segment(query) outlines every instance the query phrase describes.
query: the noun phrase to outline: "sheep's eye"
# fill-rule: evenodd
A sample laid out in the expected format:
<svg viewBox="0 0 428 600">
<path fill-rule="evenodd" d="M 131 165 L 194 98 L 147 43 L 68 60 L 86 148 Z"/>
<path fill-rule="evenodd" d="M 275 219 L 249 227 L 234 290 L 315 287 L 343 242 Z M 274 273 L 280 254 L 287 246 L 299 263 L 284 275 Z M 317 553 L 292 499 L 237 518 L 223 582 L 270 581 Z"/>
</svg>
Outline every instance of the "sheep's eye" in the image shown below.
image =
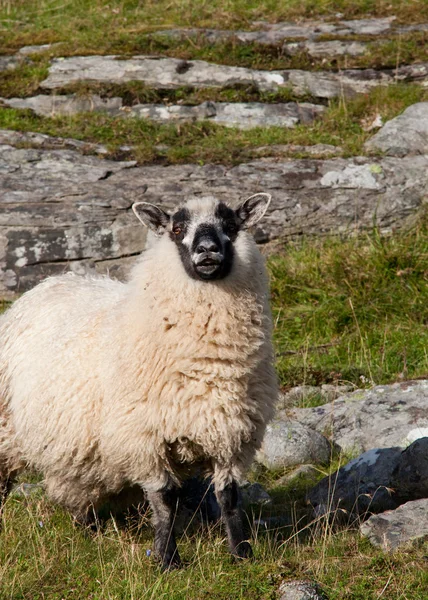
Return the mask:
<svg viewBox="0 0 428 600">
<path fill-rule="evenodd" d="M 182 227 L 178 226 L 174 226 L 173 229 L 173 233 L 178 236 L 179 235 L 182 233 Z"/>
<path fill-rule="evenodd" d="M 238 229 L 236 223 L 232 222 L 228 222 L 227 225 L 227 231 L 232 234 L 233 234 L 237 233 Z"/>
</svg>

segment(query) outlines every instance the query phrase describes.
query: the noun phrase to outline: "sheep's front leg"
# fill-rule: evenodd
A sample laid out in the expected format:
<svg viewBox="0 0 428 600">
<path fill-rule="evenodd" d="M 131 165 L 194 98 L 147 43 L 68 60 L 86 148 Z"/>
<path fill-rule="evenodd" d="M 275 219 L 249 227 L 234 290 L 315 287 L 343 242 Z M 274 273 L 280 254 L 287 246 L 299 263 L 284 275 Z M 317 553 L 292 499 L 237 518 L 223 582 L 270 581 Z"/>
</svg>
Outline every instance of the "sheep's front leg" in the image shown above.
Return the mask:
<svg viewBox="0 0 428 600">
<path fill-rule="evenodd" d="M 230 550 L 233 555 L 238 558 L 251 558 L 253 555 L 250 544 L 246 541 L 244 531 L 242 511 L 241 505 L 242 503 L 240 490 L 237 482 L 233 480 L 220 490 L 216 489 L 216 494 L 220 507 L 228 538 Z"/>
<path fill-rule="evenodd" d="M 146 491 L 147 498 L 150 504 L 153 516 L 153 522 L 155 530 L 155 550 L 158 556 L 161 558 L 163 570 L 179 568 L 181 563 L 176 543 L 174 531 L 174 522 L 176 514 L 178 498 L 178 492 L 176 486 L 157 491 Z"/>
</svg>

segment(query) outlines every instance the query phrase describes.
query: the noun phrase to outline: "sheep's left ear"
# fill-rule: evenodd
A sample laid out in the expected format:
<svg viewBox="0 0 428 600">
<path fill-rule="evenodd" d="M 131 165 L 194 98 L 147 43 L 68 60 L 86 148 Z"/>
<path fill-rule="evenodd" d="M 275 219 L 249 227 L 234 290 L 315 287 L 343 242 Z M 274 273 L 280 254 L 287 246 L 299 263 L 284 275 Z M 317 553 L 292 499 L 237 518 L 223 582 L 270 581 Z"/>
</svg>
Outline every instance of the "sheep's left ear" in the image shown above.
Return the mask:
<svg viewBox="0 0 428 600">
<path fill-rule="evenodd" d="M 132 205 L 133 211 L 142 224 L 149 228 L 159 235 L 164 233 L 170 220 L 170 215 L 159 207 L 153 204 L 145 202 L 137 202 Z"/>
<path fill-rule="evenodd" d="M 241 204 L 235 211 L 238 219 L 243 228 L 249 228 L 257 223 L 264 215 L 271 201 L 271 195 L 267 193 L 259 193 L 250 197 Z"/>
</svg>

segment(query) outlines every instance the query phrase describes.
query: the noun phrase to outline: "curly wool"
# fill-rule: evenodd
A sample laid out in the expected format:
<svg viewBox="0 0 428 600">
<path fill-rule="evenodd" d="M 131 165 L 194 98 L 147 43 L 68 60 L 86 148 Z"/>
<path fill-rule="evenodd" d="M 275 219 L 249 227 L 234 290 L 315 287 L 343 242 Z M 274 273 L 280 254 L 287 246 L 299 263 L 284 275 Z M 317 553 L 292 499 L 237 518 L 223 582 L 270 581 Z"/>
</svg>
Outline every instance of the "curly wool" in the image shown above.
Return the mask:
<svg viewBox="0 0 428 600">
<path fill-rule="evenodd" d="M 178 484 L 195 463 L 212 472 L 218 490 L 234 479 L 242 479 L 262 441 L 267 421 L 271 418 L 277 395 L 277 380 L 274 372 L 267 279 L 263 260 L 252 237 L 242 230 L 235 243 L 235 259 L 231 274 L 225 280 L 206 282 L 189 278 L 168 235 L 158 239 L 140 258 L 128 283 L 123 284 L 107 278 L 81 277 L 71 274 L 49 279 L 21 297 L 0 320 L 0 477 L 29 465 L 43 472 L 47 490 L 52 499 L 68 507 L 77 516 L 85 513 L 90 505 L 98 507 L 106 497 L 136 483 L 146 489 L 161 490 L 170 478 Z"/>
</svg>

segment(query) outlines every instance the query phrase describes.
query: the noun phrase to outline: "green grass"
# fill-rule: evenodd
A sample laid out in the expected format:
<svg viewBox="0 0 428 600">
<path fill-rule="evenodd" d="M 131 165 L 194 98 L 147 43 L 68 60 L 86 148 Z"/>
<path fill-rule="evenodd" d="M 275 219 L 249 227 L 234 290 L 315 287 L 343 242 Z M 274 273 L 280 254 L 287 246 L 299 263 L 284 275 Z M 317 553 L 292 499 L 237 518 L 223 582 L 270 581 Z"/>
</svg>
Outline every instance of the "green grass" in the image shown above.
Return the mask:
<svg viewBox="0 0 428 600">
<path fill-rule="evenodd" d="M 346 240 L 335 238 L 305 241 L 285 246 L 282 254 L 274 256 L 269 261 L 271 278 L 276 344 L 278 355 L 277 367 L 282 385 L 315 384 L 344 381 L 360 386 L 374 383 L 378 384 L 428 375 L 428 220 L 425 215 L 417 226 L 410 231 L 382 237 L 376 231 Z"/>
<path fill-rule="evenodd" d="M 255 526 L 252 539 L 256 561 L 233 564 L 227 552 L 223 533 L 219 526 L 183 533 L 178 541 L 185 569 L 167 574 L 161 574 L 155 559 L 146 555 L 146 550 L 152 548 L 153 540 L 147 514 L 143 514 L 138 524 L 133 522 L 126 528 L 118 528 L 114 520 L 109 520 L 104 530 L 93 537 L 73 525 L 70 517 L 62 509 L 52 506 L 43 495 L 38 494 L 28 499 L 9 498 L 4 509 L 3 529 L 0 535 L 0 598 L 18 600 L 146 599 L 185 600 L 216 599 L 270 600 L 277 597 L 276 592 L 281 580 L 306 579 L 317 581 L 332 600 L 376 600 L 384 589 L 389 600 L 425 600 L 428 581 L 426 566 L 427 543 L 387 555 L 371 546 L 352 531 L 335 532 L 323 522 L 309 526 L 301 521 L 285 532 L 263 532 Z M 287 510 L 292 508 L 294 498 L 299 498 L 300 490 L 293 491 L 291 487 L 280 496 L 288 501 Z"/>
</svg>

